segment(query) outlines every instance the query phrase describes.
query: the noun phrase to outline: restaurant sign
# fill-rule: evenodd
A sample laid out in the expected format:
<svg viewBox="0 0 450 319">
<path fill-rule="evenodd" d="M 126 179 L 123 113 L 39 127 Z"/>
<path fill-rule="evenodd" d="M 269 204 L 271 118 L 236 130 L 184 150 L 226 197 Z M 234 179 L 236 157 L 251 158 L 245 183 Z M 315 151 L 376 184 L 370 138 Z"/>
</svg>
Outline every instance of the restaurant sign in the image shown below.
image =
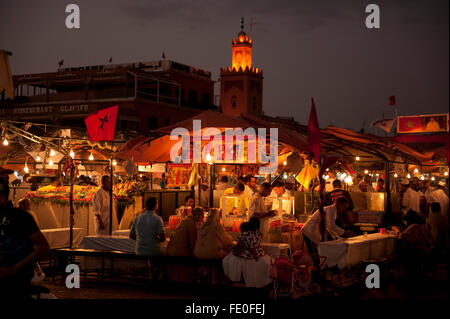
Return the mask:
<svg viewBox="0 0 450 319">
<path fill-rule="evenodd" d="M 418 115 L 416 116 L 397 116 L 397 133 L 425 133 L 444 132 L 448 132 L 449 128 L 449 116 L 448 112 L 443 114 Z"/>
<path fill-rule="evenodd" d="M 89 113 L 89 104 L 78 104 L 76 105 L 61 105 L 27 106 L 17 107 L 9 109 L 3 108 L 0 109 L 0 115 L 12 114 L 17 115 L 45 114 L 57 112 L 55 113 Z"/>
</svg>

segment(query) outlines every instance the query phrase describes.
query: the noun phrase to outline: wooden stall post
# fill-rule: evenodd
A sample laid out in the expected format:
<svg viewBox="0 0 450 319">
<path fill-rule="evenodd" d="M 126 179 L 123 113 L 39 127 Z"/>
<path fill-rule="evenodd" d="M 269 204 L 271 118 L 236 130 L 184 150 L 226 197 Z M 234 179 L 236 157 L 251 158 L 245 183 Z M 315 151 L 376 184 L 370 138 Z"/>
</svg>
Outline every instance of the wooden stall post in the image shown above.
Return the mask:
<svg viewBox="0 0 450 319">
<path fill-rule="evenodd" d="M 390 182 L 390 163 L 387 159 L 385 162 L 385 186 L 386 198 L 386 202 L 385 209 L 387 214 L 390 214 L 392 209 L 391 206 L 391 201 Z"/>
<path fill-rule="evenodd" d="M 210 207 L 213 207 L 213 183 L 215 164 L 213 163 L 211 164 L 210 165 Z"/>
</svg>

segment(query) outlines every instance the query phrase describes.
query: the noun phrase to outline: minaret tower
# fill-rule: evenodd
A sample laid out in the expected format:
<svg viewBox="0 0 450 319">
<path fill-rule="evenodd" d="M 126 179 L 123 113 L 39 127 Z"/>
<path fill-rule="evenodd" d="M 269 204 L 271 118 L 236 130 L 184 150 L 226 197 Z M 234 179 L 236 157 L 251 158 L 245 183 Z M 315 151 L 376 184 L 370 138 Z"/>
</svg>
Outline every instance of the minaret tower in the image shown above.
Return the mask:
<svg viewBox="0 0 450 319">
<path fill-rule="evenodd" d="M 220 81 L 221 85 L 220 98 L 221 96 L 221 109 L 223 113 L 230 115 L 250 114 L 260 117 L 262 114 L 262 100 L 263 78 L 262 70 L 252 67 L 252 46 L 253 42 L 244 31 L 244 18 L 241 19 L 241 30 L 235 39 L 232 39 L 232 66 L 227 68 L 222 68 Z"/>
</svg>

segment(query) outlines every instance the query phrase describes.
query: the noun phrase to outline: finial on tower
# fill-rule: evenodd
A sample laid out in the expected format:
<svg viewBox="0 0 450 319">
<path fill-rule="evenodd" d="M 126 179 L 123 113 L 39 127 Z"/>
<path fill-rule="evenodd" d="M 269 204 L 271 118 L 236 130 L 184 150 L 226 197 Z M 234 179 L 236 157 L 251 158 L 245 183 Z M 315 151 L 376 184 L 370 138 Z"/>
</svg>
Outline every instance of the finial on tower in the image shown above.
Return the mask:
<svg viewBox="0 0 450 319">
<path fill-rule="evenodd" d="M 244 28 L 244 17 L 242 17 L 241 20 L 241 30 L 245 29 Z"/>
</svg>

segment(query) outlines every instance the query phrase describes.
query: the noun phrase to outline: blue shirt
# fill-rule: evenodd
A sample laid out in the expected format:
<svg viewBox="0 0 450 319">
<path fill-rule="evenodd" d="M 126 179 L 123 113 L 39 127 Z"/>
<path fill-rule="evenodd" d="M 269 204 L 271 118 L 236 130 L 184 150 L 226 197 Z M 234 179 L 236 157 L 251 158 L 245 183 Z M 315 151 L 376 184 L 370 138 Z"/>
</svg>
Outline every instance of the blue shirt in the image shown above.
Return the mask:
<svg viewBox="0 0 450 319">
<path fill-rule="evenodd" d="M 144 213 L 136 217 L 132 225 L 130 232 L 130 236 L 136 236 L 136 249 L 135 251 L 137 255 L 146 255 L 144 256 L 161 255 L 161 244 L 158 240 L 156 235 L 164 234 L 164 230 L 162 218 L 155 213 L 155 211 L 150 211 L 146 210 Z"/>
</svg>

